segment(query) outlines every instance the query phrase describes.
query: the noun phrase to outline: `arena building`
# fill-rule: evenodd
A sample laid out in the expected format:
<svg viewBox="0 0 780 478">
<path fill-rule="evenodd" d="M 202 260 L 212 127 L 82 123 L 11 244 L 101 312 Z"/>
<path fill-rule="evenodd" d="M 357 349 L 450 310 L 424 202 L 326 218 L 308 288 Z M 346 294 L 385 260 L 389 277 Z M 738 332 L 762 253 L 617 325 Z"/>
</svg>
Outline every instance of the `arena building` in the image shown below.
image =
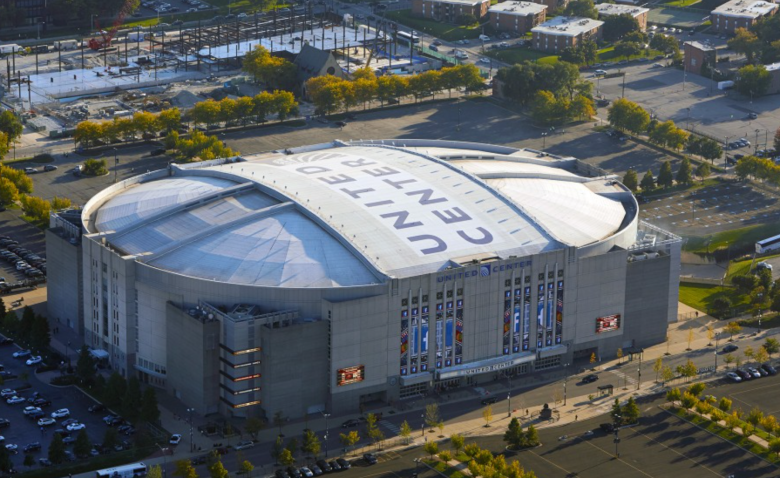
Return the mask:
<svg viewBox="0 0 780 478">
<path fill-rule="evenodd" d="M 483 144 L 425 140 L 335 142 L 204 163 L 175 165 L 118 183 L 97 194 L 82 210 L 80 240 L 72 218 L 53 217 L 47 240 L 48 255 L 57 254 L 55 277 L 66 279 L 49 284 L 49 312 L 78 326 L 92 348 L 105 354 L 114 369 L 165 389 L 203 413 L 273 416 L 277 412 L 293 417 L 325 410 L 335 413 L 355 412 L 366 402 L 391 402 L 439 389 L 484 383 L 507 375 L 516 376 L 596 357 L 614 357 L 618 348 L 637 350 L 665 340 L 668 322 L 676 320 L 680 238 L 639 221 L 637 202 L 629 190 L 613 177 L 577 159 L 552 156 L 538 151 Z"/>
</svg>

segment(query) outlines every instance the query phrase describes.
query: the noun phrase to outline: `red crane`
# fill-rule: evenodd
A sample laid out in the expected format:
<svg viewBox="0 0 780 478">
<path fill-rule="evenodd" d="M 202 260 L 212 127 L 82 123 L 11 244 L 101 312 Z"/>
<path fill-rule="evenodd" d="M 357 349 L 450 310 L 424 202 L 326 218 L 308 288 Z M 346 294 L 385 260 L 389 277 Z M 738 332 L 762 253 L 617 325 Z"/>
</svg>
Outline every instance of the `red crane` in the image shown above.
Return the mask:
<svg viewBox="0 0 780 478">
<path fill-rule="evenodd" d="M 112 40 L 122 23 L 125 17 L 132 12 L 133 2 L 132 0 L 126 0 L 116 17 L 111 28 L 107 30 L 101 30 L 99 23 L 96 19 L 95 23 L 101 36 L 100 38 L 96 37 L 89 40 L 88 45 L 91 50 L 98 50 L 110 47 Z"/>
</svg>

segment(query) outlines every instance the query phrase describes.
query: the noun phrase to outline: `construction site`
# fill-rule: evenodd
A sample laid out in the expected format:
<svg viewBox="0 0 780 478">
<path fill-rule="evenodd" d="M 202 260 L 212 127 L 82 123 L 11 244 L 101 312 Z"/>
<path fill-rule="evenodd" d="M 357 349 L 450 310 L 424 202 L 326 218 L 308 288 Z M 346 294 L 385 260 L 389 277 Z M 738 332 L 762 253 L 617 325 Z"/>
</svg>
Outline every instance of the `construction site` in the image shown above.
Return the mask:
<svg viewBox="0 0 780 478">
<path fill-rule="evenodd" d="M 294 61 L 304 47 L 331 53 L 344 75 L 366 65 L 380 72 L 402 73 L 441 67 L 441 60 L 418 57 L 402 42 L 398 41 L 394 24 L 379 19 L 358 22 L 349 15 L 339 16 L 309 3 L 295 8 L 250 15 L 243 14 L 226 22 L 222 17 L 191 24 L 121 30 L 120 26 L 126 12 L 120 12 L 112 28 L 100 31 L 89 38 L 56 41 L 28 46 L 0 45 L 6 65 L 0 69 L 0 99 L 2 107 L 16 111 L 31 129 L 51 138 L 68 137 L 78 122 L 88 119 L 108 119 L 131 115 L 137 111 L 157 111 L 174 105 L 184 111 L 207 98 L 253 95 L 263 90 L 241 71 L 243 56 L 260 45 L 276 56 Z"/>
</svg>

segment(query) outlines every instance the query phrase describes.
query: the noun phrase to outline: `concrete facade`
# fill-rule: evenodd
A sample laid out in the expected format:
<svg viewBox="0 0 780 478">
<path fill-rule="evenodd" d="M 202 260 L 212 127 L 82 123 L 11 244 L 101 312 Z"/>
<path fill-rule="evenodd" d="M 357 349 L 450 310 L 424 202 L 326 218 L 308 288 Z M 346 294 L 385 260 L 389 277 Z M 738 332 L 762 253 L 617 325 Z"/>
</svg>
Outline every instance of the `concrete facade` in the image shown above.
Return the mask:
<svg viewBox="0 0 780 478">
<path fill-rule="evenodd" d="M 46 256 L 48 260 L 48 276 L 47 295 L 48 317 L 58 318 L 58 323 L 82 333 L 80 329 L 83 324 L 83 300 L 80 238 L 69 233 L 67 229 L 60 227 L 55 227 L 46 230 Z M 75 271 L 75 277 L 71 274 Z"/>
<path fill-rule="evenodd" d="M 769 65 L 765 65 L 770 74 L 772 79 L 770 85 L 768 89 L 768 94 L 775 94 L 780 93 L 780 62 Z"/>
<path fill-rule="evenodd" d="M 531 30 L 533 34 L 533 48 L 537 50 L 556 52 L 560 51 L 566 48 L 575 48 L 584 41 L 588 40 L 597 41 L 601 38 L 603 22 L 586 18 L 562 17 L 556 17 L 535 27 Z"/>
<path fill-rule="evenodd" d="M 493 379 L 500 374 L 521 374 L 560 366 L 581 355 L 612 356 L 618 348 L 647 346 L 664 340 L 667 323 L 676 319 L 680 238 L 638 221 L 636 199 L 615 180 L 603 181 L 604 173 L 572 158 L 556 158 L 566 166 L 566 181 L 578 183 L 596 182 L 592 187 L 612 196 L 625 216 L 618 229 L 597 241 L 579 246 L 556 245 L 532 254 L 452 257 L 445 268 L 425 273 L 409 272 L 371 284 L 342 287 L 272 287 L 190 276 L 147 263 L 144 254 L 132 255 L 115 247 L 122 231 L 94 232 L 100 210 L 107 201 L 135 188 L 174 178 L 235 174 L 209 169 L 209 163 L 190 168 L 174 167 L 121 182 L 97 194 L 83 210 L 82 267 L 73 253 L 53 264 L 59 277 L 72 277 L 82 270 L 85 343 L 108 352 L 110 365 L 125 376 L 133 375 L 172 394 L 201 411 L 236 416 L 272 416 L 278 412 L 291 418 L 324 411 L 339 413 L 357 412 L 363 404 L 376 401 L 391 402 L 445 387 L 466 386 Z M 481 158 L 518 160 L 521 150 L 464 143 L 409 140 L 405 147 L 453 152 L 479 148 Z M 290 154 L 321 154 L 322 144 Z M 57 248 L 61 237 L 54 234 L 46 240 Z M 527 160 L 539 167 L 543 162 L 530 153 Z M 206 205 L 217 197 L 200 196 Z"/>
<path fill-rule="evenodd" d="M 621 4 L 600 3 L 596 5 L 596 8 L 599 13 L 599 18 L 603 20 L 610 16 L 625 14 L 630 15 L 637 20 L 641 31 L 647 31 L 647 21 L 649 10 L 650 9 L 641 7 Z"/>
<path fill-rule="evenodd" d="M 757 23 L 760 18 L 775 15 L 778 10 L 778 5 L 772 2 L 768 2 L 763 0 L 731 0 L 721 5 L 711 12 L 710 17 L 713 29 L 720 33 L 733 34 L 737 28 L 743 28 L 748 29 Z"/>
<path fill-rule="evenodd" d="M 463 15 L 472 15 L 478 20 L 487 15 L 490 4 L 490 0 L 412 0 L 412 14 L 418 17 L 431 19 L 448 23 L 457 23 L 459 17 Z"/>
<path fill-rule="evenodd" d="M 489 12 L 490 19 L 489 23 L 495 30 L 507 32 L 513 32 L 517 34 L 522 35 L 536 26 L 544 22 L 546 18 L 547 5 L 534 3 L 523 1 L 508 1 L 490 7 Z"/>
</svg>

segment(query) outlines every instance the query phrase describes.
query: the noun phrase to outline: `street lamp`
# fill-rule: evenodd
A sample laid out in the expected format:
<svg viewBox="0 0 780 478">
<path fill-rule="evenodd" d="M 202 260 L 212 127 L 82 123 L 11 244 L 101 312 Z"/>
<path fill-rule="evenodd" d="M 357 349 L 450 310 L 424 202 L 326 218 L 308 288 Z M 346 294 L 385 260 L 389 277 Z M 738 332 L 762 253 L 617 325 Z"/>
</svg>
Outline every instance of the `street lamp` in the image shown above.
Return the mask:
<svg viewBox="0 0 780 478">
<path fill-rule="evenodd" d="M 613 441 L 615 445 L 615 458 L 618 459 L 620 458 L 618 446 L 620 442 L 619 433 L 619 425 L 621 421 L 622 417 L 621 415 L 614 415 L 614 437 Z"/>
<path fill-rule="evenodd" d="M 115 184 L 117 182 L 118 172 L 118 167 L 119 161 L 117 153 L 117 148 L 113 148 L 114 153 L 115 157 L 115 176 L 114 180 Z"/>
<path fill-rule="evenodd" d="M 564 397 L 563 405 L 566 406 L 567 402 L 567 382 L 568 376 L 567 369 L 569 365 L 570 364 L 564 364 L 564 370 L 565 376 L 564 374 L 563 391 L 563 399 Z"/>
<path fill-rule="evenodd" d="M 547 132 L 540 133 L 543 138 L 543 149 L 545 149 L 546 145 L 546 138 L 548 134 Z"/>
<path fill-rule="evenodd" d="M 418 476 L 418 472 L 419 468 L 420 458 L 416 458 L 414 459 L 415 465 L 415 471 L 413 475 L 413 478 L 417 478 Z"/>
<path fill-rule="evenodd" d="M 511 418 L 511 390 L 507 392 L 508 410 L 508 418 Z"/>
<path fill-rule="evenodd" d="M 421 415 L 422 420 L 421 431 L 421 437 L 425 437 L 424 433 L 425 433 L 425 414 Z"/>
<path fill-rule="evenodd" d="M 164 463 L 162 471 L 163 475 L 163 476 L 167 476 L 167 454 L 168 448 L 163 448 L 158 442 L 157 444 L 158 448 L 159 448 L 163 455 Z"/>
<path fill-rule="evenodd" d="M 68 361 L 68 366 L 70 367 L 71 364 L 71 360 L 69 356 L 69 348 L 71 344 L 71 343 L 69 340 L 66 344 L 66 357 Z"/>
<path fill-rule="evenodd" d="M 325 443 L 325 456 L 327 459 L 328 455 L 328 441 L 329 433 L 328 422 L 328 418 L 330 415 L 329 413 L 321 412 L 325 419 L 325 425 L 326 429 L 324 437 Z"/>
<path fill-rule="evenodd" d="M 195 409 L 193 408 L 188 408 L 187 411 L 189 415 L 189 419 L 190 431 L 189 433 L 190 437 L 190 452 L 194 452 L 193 431 L 193 424 L 192 415 Z"/>
</svg>

